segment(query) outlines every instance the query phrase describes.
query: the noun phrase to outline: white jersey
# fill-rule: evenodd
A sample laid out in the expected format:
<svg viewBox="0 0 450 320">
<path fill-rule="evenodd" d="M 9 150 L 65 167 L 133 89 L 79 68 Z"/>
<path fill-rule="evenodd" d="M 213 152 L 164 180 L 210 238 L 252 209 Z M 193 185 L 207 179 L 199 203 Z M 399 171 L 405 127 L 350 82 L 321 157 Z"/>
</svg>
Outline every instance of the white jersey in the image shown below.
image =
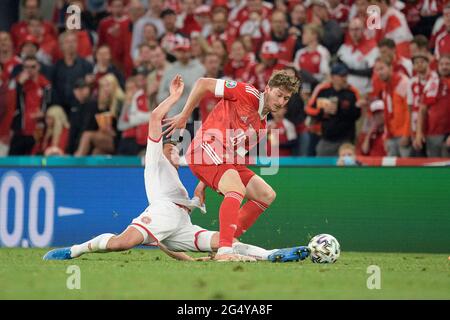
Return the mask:
<svg viewBox="0 0 450 320">
<path fill-rule="evenodd" d="M 171 202 L 185 206 L 190 209 L 199 208 L 205 213 L 205 209 L 199 205 L 198 198 L 190 199 L 186 189 L 180 180 L 177 170 L 163 154 L 163 146 L 161 137 L 158 141 L 154 141 L 148 138 L 145 160 L 145 166 L 144 175 L 146 192 L 149 203 L 152 204 L 156 202 L 166 201 Z"/>
</svg>

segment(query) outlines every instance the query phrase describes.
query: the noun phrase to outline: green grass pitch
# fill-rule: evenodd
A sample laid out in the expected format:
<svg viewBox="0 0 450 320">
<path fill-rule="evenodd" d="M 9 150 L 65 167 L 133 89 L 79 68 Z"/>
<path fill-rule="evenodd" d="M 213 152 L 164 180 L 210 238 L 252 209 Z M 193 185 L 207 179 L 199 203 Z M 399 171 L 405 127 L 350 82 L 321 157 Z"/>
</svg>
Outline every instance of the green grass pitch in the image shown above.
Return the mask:
<svg viewBox="0 0 450 320">
<path fill-rule="evenodd" d="M 280 299 L 450 299 L 450 261 L 448 255 L 438 254 L 364 253 L 343 252 L 340 259 L 333 265 L 315 265 L 309 260 L 296 263 L 272 263 L 268 262 L 246 263 L 180 262 L 171 259 L 158 250 L 139 249 L 118 253 L 86 255 L 74 260 L 66 261 L 43 261 L 42 256 L 48 250 L 42 249 L 11 249 L 1 248 L 0 253 L 0 299 L 267 299 L 271 300 Z M 372 275 L 366 272 L 369 265 L 376 265 L 380 267 L 381 275 L 381 289 L 367 289 L 367 280 Z M 79 266 L 81 289 L 69 290 L 66 285 L 71 274 L 66 273 L 70 265 Z"/>
</svg>

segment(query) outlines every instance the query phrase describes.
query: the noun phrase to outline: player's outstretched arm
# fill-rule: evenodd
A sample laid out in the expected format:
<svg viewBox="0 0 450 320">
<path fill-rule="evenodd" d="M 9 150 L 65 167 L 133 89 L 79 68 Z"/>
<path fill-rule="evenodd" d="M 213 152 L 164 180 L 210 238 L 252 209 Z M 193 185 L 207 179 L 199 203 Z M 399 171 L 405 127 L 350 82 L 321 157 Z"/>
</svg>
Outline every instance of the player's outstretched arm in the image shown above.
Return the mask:
<svg viewBox="0 0 450 320">
<path fill-rule="evenodd" d="M 174 117 L 164 120 L 166 125 L 169 127 L 163 133 L 170 137 L 176 129 L 184 129 L 189 118 L 193 111 L 198 105 L 201 100 L 207 92 L 215 93 L 217 79 L 211 78 L 199 78 L 194 85 L 194 86 L 189 95 L 185 105 L 181 113 L 180 113 Z"/>
<path fill-rule="evenodd" d="M 149 137 L 152 139 L 157 140 L 161 137 L 162 133 L 162 121 L 165 116 L 168 112 L 173 106 L 180 98 L 183 93 L 184 88 L 184 84 L 182 79 L 180 75 L 176 75 L 172 81 L 170 87 L 170 95 L 155 108 L 151 114 L 149 122 Z"/>
<path fill-rule="evenodd" d="M 194 261 L 196 260 L 183 252 L 174 252 L 170 250 L 164 245 L 161 243 L 159 243 L 159 247 L 164 253 L 173 258 L 177 260 L 186 261 Z"/>
</svg>

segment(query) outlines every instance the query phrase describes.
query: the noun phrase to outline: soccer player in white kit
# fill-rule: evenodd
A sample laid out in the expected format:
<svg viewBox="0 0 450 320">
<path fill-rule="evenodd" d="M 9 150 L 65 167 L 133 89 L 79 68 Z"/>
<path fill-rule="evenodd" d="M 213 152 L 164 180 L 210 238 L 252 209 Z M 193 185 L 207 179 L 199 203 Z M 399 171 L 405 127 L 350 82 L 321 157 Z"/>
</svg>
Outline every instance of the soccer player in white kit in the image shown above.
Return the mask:
<svg viewBox="0 0 450 320">
<path fill-rule="evenodd" d="M 64 260 L 76 258 L 86 253 L 124 251 L 140 245 L 155 245 L 172 257 L 179 260 L 207 260 L 209 257 L 195 259 L 184 253 L 185 251 L 196 252 L 216 252 L 219 245 L 219 232 L 210 231 L 192 224 L 189 213 L 195 208 L 205 211 L 203 206 L 205 186 L 200 182 L 195 191 L 195 197 L 190 199 L 187 191 L 180 180 L 177 170 L 179 165 L 179 151 L 174 142 L 163 143 L 162 134 L 162 120 L 171 107 L 176 103 L 182 94 L 184 87 L 181 77 L 177 75 L 172 81 L 170 88 L 170 96 L 159 105 L 151 114 L 149 122 L 149 134 L 145 159 L 145 168 L 144 172 L 146 193 L 150 204 L 139 217 L 135 218 L 125 231 L 119 235 L 107 233 L 98 236 L 84 243 L 70 247 L 51 250 L 42 259 L 47 260 Z M 260 260 L 281 261 L 304 260 L 309 254 L 307 247 L 302 247 L 303 255 L 290 254 L 299 250 L 295 248 L 268 250 L 236 241 L 233 246 L 236 256 L 230 261 L 253 261 Z"/>
</svg>

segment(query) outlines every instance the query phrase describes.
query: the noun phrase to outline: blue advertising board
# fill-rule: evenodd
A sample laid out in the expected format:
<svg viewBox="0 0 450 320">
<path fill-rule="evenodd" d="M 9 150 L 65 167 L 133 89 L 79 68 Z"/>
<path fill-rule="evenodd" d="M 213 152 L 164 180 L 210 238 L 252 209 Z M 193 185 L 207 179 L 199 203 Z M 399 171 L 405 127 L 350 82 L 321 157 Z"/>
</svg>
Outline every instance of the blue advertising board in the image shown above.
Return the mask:
<svg viewBox="0 0 450 320">
<path fill-rule="evenodd" d="M 0 245 L 7 247 L 37 247 L 64 246 L 85 241 L 101 233 L 109 232 L 119 233 L 148 206 L 144 184 L 143 167 L 91 168 L 78 168 L 0 168 Z M 180 176 L 188 191 L 192 193 L 197 181 L 188 168 L 180 168 Z"/>
</svg>

